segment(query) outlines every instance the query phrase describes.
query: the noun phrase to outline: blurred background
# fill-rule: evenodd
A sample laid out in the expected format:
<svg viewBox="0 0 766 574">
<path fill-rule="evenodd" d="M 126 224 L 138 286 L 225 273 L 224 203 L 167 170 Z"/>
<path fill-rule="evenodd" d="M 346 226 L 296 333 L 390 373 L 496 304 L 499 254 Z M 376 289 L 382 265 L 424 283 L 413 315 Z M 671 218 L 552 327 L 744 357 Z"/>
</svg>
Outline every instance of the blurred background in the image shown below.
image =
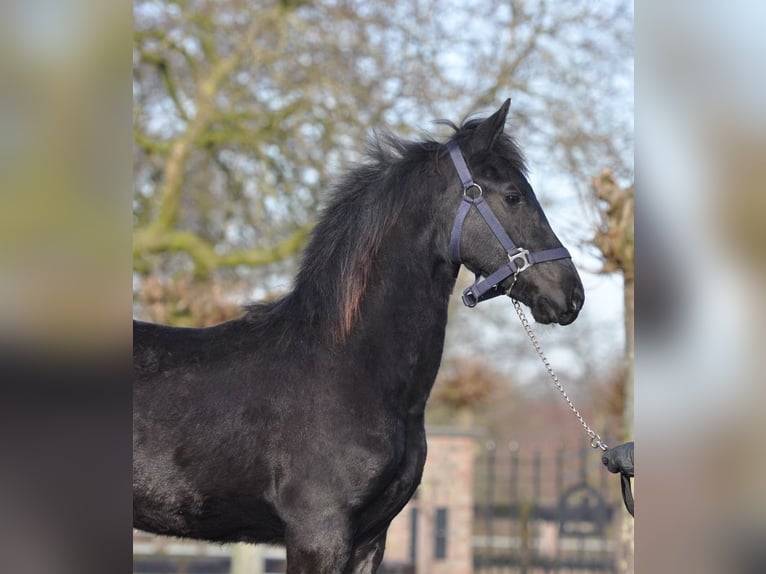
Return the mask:
<svg viewBox="0 0 766 574">
<path fill-rule="evenodd" d="M 280 568 L 279 557 L 238 555 L 238 548 L 168 548 L 175 540 L 130 540 L 130 316 L 182 325 L 209 324 L 235 315 L 244 302 L 278 296 L 289 289 L 302 247 L 326 191 L 346 166 L 358 161 L 373 130 L 387 129 L 405 137 L 444 136 L 432 120 L 493 112 L 506 97 L 514 98 L 509 127 L 528 155 L 532 181 L 555 230 L 572 252 L 586 284 L 586 305 L 576 324 L 537 332 L 578 408 L 610 444 L 637 438 L 636 572 L 764 572 L 763 399 L 764 169 L 766 153 L 766 87 L 762 67 L 766 6 L 752 0 L 643 2 L 636 14 L 636 155 L 642 180 L 637 217 L 636 326 L 631 328 L 633 156 L 633 9 L 631 3 L 539 2 L 90 2 L 86 0 L 8 0 L 0 6 L 0 343 L 0 570 L 11 572 L 129 571 L 134 555 L 164 557 L 154 568 L 192 568 L 201 555 L 219 553 L 201 568 L 234 568 L 241 563 Z M 505 300 L 469 310 L 454 302 L 445 359 L 428 412 L 431 454 L 448 466 L 443 472 L 431 466 L 391 548 L 392 568 L 447 568 L 443 555 L 467 560 L 474 569 L 547 567 L 555 560 L 589 557 L 615 571 L 630 571 L 632 538 L 612 475 L 605 476 L 578 425 L 549 383 Z M 630 389 L 632 332 L 636 333 L 635 394 Z M 447 491 L 442 477 L 455 477 L 457 492 Z M 471 529 L 449 533 L 468 516 Z"/>
</svg>

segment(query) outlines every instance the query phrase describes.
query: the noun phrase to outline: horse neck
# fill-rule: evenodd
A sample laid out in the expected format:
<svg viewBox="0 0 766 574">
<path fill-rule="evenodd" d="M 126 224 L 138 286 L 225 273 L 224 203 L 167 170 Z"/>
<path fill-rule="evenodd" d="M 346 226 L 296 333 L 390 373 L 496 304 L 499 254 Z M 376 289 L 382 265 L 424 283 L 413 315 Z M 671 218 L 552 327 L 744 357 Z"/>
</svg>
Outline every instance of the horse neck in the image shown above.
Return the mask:
<svg viewBox="0 0 766 574">
<path fill-rule="evenodd" d="M 455 280 L 452 266 L 446 256 L 447 236 L 431 218 L 417 213 L 404 211 L 382 240 L 380 247 L 370 267 L 364 291 L 360 298 L 358 311 L 341 347 L 356 357 L 365 357 L 365 367 L 377 385 L 385 386 L 393 397 L 406 397 L 408 409 L 422 413 L 440 364 L 443 349 L 449 299 Z"/>
<path fill-rule="evenodd" d="M 358 327 L 364 328 L 370 324 L 387 326 L 403 324 L 420 325 L 428 317 L 441 316 L 446 313 L 449 299 L 455 280 L 452 266 L 446 255 L 446 238 L 432 223 L 423 225 L 427 219 L 416 215 L 404 214 L 382 241 L 381 246 L 371 265 L 362 297 L 356 322 Z"/>
<path fill-rule="evenodd" d="M 363 194 L 352 211 L 341 203 L 331 207 L 315 229 L 314 238 L 307 249 L 291 300 L 299 305 L 294 315 L 301 323 L 296 330 L 305 334 L 307 328 L 314 330 L 314 337 L 321 350 L 358 369 L 357 378 L 386 388 L 393 397 L 406 397 L 408 409 L 422 410 L 439 366 L 444 342 L 449 297 L 454 285 L 453 269 L 447 254 L 448 225 L 437 217 L 436 193 L 411 185 L 411 194 L 398 204 L 390 201 L 382 210 L 380 204 L 365 204 Z M 373 245 L 370 249 L 357 249 L 361 245 Z M 370 227 L 375 227 L 379 232 L 369 233 Z M 371 221 L 376 225 L 359 225 Z"/>
</svg>

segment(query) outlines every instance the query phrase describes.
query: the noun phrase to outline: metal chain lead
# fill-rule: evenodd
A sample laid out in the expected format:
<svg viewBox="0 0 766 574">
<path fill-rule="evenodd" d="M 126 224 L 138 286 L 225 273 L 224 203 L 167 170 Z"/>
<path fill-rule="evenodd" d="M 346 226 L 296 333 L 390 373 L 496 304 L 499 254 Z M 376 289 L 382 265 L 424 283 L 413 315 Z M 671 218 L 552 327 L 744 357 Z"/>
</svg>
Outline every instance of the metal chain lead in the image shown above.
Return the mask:
<svg viewBox="0 0 766 574">
<path fill-rule="evenodd" d="M 568 405 L 571 411 L 576 417 L 591 440 L 591 447 L 600 449 L 605 452 L 608 450 L 608 445 L 603 441 L 598 433 L 591 429 L 571 400 L 560 382 L 557 375 L 552 368 L 520 304 L 516 299 L 510 296 L 515 310 L 528 336 L 554 384 Z M 507 292 L 509 297 L 518 277 L 518 273 L 516 273 L 512 284 Z"/>
</svg>

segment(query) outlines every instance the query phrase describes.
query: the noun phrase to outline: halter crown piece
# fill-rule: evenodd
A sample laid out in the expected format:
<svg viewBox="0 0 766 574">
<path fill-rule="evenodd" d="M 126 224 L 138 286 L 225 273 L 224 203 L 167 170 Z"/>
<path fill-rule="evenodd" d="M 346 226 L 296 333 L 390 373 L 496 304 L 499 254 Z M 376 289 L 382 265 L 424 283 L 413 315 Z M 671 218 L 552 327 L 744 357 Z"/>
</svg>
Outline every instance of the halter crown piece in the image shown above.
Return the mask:
<svg viewBox="0 0 766 574">
<path fill-rule="evenodd" d="M 510 261 L 484 279 L 477 272 L 475 282 L 462 293 L 462 302 L 469 307 L 475 307 L 479 302 L 504 294 L 496 287 L 505 279 L 523 271 L 532 265 L 543 262 L 571 257 L 567 249 L 562 247 L 533 252 L 516 246 L 502 226 L 483 197 L 481 188 L 474 180 L 467 166 L 458 144 L 454 140 L 447 143 L 447 148 L 463 186 L 463 198 L 456 215 L 451 234 L 449 248 L 450 257 L 457 270 L 462 262 L 460 256 L 460 241 L 464 222 L 472 207 L 476 209 L 506 251 Z"/>
</svg>

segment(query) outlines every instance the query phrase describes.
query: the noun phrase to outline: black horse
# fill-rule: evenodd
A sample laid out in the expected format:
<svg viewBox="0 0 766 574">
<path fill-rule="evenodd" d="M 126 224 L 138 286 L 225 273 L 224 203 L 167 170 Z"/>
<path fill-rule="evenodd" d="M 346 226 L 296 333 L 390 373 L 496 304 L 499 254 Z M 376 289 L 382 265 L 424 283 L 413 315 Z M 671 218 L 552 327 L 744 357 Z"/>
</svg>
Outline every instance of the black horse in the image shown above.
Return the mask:
<svg viewBox="0 0 766 574">
<path fill-rule="evenodd" d="M 450 145 L 461 152 L 476 181 L 466 188 L 445 145 L 434 141 L 406 142 L 391 137 L 372 146 L 368 162 L 352 171 L 339 185 L 313 232 L 292 291 L 275 302 L 252 305 L 242 317 L 207 329 L 188 329 L 134 322 L 134 527 L 155 533 L 225 542 L 277 543 L 286 545 L 288 573 L 374 573 L 383 556 L 387 527 L 419 485 L 426 455 L 424 409 L 441 361 L 449 300 L 458 268 L 450 257 L 450 233 L 464 194 L 482 198 L 509 237 L 531 252 L 561 247 L 528 183 L 523 157 L 515 142 L 503 133 L 509 102 L 485 120 L 471 120 L 456 128 Z M 576 318 L 584 300 L 582 284 L 571 260 L 562 258 L 537 264 L 519 273 L 511 295 L 529 306 L 538 322 L 568 324 Z M 457 241 L 463 265 L 485 277 L 509 263 L 509 255 L 478 211 L 472 209 L 465 215 Z M 505 292 L 513 283 L 510 271 L 495 290 Z"/>
</svg>

